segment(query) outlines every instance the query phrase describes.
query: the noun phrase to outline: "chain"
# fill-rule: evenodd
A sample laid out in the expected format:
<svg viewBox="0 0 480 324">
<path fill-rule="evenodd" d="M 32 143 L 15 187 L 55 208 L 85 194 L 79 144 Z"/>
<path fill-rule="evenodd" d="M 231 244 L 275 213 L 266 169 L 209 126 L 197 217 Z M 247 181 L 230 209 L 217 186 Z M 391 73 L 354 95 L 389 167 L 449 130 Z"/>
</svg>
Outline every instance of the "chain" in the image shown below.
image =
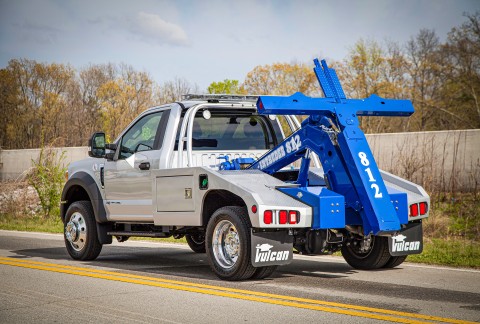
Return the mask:
<svg viewBox="0 0 480 324">
<path fill-rule="evenodd" d="M 328 135 L 334 145 L 337 145 L 337 134 L 339 133 L 338 129 L 330 128 L 323 125 L 320 125 L 320 129 Z"/>
</svg>

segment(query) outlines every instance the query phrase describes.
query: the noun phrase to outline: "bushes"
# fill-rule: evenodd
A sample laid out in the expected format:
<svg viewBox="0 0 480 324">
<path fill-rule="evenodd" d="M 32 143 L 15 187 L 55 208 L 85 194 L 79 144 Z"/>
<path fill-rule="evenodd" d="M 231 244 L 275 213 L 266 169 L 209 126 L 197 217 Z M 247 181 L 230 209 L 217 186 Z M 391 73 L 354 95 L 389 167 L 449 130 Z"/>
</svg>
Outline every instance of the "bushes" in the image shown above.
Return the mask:
<svg viewBox="0 0 480 324">
<path fill-rule="evenodd" d="M 34 188 L 38 195 L 40 202 L 40 206 L 43 213 L 43 216 L 46 220 L 52 216 L 58 216 L 61 194 L 65 180 L 64 176 L 66 169 L 64 165 L 65 154 L 64 150 L 59 156 L 57 150 L 47 146 L 41 148 L 39 157 L 36 161 L 32 159 L 33 166 L 27 176 L 28 183 Z"/>
<path fill-rule="evenodd" d="M 456 239 L 465 239 L 480 242 L 480 202 L 476 197 L 476 193 L 457 193 L 455 198 L 448 194 L 444 194 L 444 199 L 437 199 L 433 201 L 430 215 L 424 222 L 424 235 L 429 238 Z"/>
</svg>

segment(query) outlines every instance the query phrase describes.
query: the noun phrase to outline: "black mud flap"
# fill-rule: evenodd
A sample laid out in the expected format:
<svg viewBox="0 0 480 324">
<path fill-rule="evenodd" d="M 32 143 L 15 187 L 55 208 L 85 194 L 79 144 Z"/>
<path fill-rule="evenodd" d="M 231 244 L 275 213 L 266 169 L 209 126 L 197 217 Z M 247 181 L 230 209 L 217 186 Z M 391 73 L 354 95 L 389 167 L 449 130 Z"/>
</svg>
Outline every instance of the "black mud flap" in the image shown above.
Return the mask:
<svg viewBox="0 0 480 324">
<path fill-rule="evenodd" d="M 407 227 L 398 232 L 395 236 L 388 237 L 389 251 L 392 256 L 400 256 L 414 254 L 420 254 L 423 250 L 423 236 L 422 223 L 409 223 Z"/>
<path fill-rule="evenodd" d="M 260 232 L 254 229 L 251 229 L 251 262 L 254 267 L 259 267 L 275 265 L 282 265 L 289 264 L 293 258 L 293 236 L 289 235 L 287 231 L 273 232 Z"/>
</svg>

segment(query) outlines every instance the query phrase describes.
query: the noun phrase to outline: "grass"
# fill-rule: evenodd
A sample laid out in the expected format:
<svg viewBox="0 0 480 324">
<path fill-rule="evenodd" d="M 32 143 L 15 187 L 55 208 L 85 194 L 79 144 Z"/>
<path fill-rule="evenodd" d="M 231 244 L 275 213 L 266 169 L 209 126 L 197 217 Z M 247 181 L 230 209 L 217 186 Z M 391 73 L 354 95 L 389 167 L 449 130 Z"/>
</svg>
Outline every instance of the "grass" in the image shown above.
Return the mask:
<svg viewBox="0 0 480 324">
<path fill-rule="evenodd" d="M 408 256 L 407 261 L 411 262 L 460 267 L 480 268 L 480 243 L 475 241 L 460 239 L 457 240 L 453 239 L 430 239 L 426 238 L 424 241 L 424 248 L 422 253 Z"/>
<path fill-rule="evenodd" d="M 451 239 L 436 239 L 424 238 L 424 243 L 423 252 L 419 254 L 408 255 L 406 262 L 418 263 L 434 265 L 468 268 L 473 268 L 480 269 L 480 242 L 472 241 L 461 239 L 457 240 Z M 341 252 L 336 252 L 332 255 L 341 256 Z"/>
<path fill-rule="evenodd" d="M 0 214 L 0 229 L 6 230 L 21 231 L 41 232 L 54 233 L 63 233 L 63 224 L 59 217 L 54 217 L 46 219 L 40 216 L 18 217 L 13 216 L 10 214 Z"/>
</svg>

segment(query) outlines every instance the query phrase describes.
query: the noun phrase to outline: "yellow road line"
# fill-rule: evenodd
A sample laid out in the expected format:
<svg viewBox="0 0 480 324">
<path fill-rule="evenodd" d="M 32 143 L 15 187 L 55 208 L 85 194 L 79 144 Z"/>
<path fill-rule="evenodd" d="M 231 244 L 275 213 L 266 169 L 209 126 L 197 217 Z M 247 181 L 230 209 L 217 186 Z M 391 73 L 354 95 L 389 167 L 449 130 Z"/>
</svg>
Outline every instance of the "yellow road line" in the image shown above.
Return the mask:
<svg viewBox="0 0 480 324">
<path fill-rule="evenodd" d="M 310 299 L 266 293 L 218 286 L 208 285 L 182 281 L 173 280 L 151 277 L 122 273 L 72 266 L 48 263 L 37 261 L 24 260 L 20 259 L 4 258 L 0 257 L 0 260 L 3 260 L 11 262 L 22 262 L 32 264 L 45 265 L 43 266 L 69 269 L 117 276 L 122 277 L 149 280 L 147 281 L 161 282 L 187 286 L 217 290 L 264 297 L 308 303 L 327 306 L 351 309 L 369 312 L 381 313 L 391 315 L 395 315 L 433 321 L 451 323 L 465 323 L 464 321 L 428 315 L 403 312 L 391 310 L 347 304 Z"/>
<path fill-rule="evenodd" d="M 286 306 L 309 309 L 354 316 L 405 323 L 421 323 L 422 321 L 411 320 L 414 318 L 432 321 L 452 323 L 467 323 L 469 322 L 459 320 L 426 315 L 394 311 L 354 305 L 338 303 L 265 293 L 239 289 L 208 285 L 136 275 L 63 265 L 41 262 L 0 257 L 0 264 L 15 266 L 33 269 L 63 273 L 103 279 L 160 287 L 165 288 L 233 298 L 253 301 Z M 364 312 L 369 312 L 406 317 L 411 318 L 405 318 L 366 313 Z M 358 311 L 353 311 L 349 309 L 360 310 Z M 243 294 L 248 296 L 239 295 L 237 294 Z"/>
</svg>

